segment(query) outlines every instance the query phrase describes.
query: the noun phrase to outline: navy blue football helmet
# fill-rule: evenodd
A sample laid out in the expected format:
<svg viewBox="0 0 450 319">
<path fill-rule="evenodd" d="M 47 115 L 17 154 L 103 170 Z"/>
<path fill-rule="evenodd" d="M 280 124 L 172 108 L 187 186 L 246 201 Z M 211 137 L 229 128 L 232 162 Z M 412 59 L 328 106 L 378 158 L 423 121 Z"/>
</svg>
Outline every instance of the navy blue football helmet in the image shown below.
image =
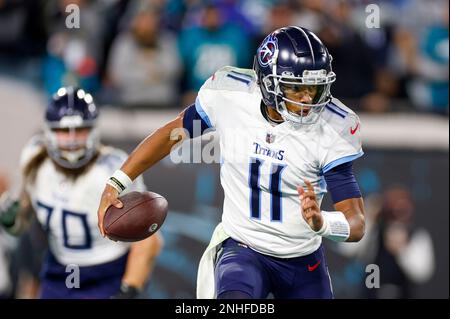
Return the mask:
<svg viewBox="0 0 450 319">
<path fill-rule="evenodd" d="M 90 94 L 81 89 L 72 87 L 61 87 L 53 96 L 47 107 L 45 115 L 45 122 L 46 124 L 44 129 L 46 146 L 49 156 L 59 165 L 65 168 L 72 169 L 80 168 L 88 163 L 94 156 L 98 150 L 99 142 L 99 136 L 96 128 L 96 124 L 98 116 L 98 110 Z M 82 138 L 77 137 L 76 131 L 81 129 L 87 129 L 88 134 Z M 58 131 L 63 131 L 66 133 L 64 139 L 58 138 Z"/>
<path fill-rule="evenodd" d="M 254 67 L 262 94 L 262 98 L 266 106 L 275 108 L 285 121 L 302 124 L 313 124 L 317 121 L 325 105 L 331 101 L 330 87 L 337 77 L 331 67 L 332 58 L 324 44 L 314 33 L 304 28 L 295 26 L 290 26 L 275 30 L 265 38 L 257 50 L 254 62 Z M 316 93 L 310 104 L 303 103 L 286 98 L 285 88 L 294 88 L 299 89 L 304 85 L 317 87 Z M 302 112 L 292 112 L 286 107 L 286 102 L 301 107 Z M 303 113 L 304 107 L 308 112 Z"/>
</svg>

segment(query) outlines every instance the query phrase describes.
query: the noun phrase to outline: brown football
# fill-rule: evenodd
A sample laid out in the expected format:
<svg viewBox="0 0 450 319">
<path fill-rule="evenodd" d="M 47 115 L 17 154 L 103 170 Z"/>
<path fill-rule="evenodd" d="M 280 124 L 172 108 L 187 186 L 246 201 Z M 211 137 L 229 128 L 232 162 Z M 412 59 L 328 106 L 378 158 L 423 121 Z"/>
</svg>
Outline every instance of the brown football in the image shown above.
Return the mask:
<svg viewBox="0 0 450 319">
<path fill-rule="evenodd" d="M 139 192 L 133 191 L 118 198 L 123 202 L 123 207 L 119 209 L 114 206 L 110 206 L 107 210 L 104 217 L 104 229 L 107 236 L 112 240 L 128 242 L 140 241 L 154 234 L 163 224 L 168 211 L 168 202 L 164 197 L 156 193 L 150 192 Z"/>
</svg>

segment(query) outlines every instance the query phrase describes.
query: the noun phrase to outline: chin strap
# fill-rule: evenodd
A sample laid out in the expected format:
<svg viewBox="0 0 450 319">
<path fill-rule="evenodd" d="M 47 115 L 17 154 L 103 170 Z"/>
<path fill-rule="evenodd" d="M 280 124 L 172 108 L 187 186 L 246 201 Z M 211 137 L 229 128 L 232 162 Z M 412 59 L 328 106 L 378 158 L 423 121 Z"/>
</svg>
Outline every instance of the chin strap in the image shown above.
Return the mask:
<svg viewBox="0 0 450 319">
<path fill-rule="evenodd" d="M 280 124 L 284 122 L 284 120 L 279 120 L 279 121 L 272 119 L 268 113 L 267 106 L 263 103 L 261 103 L 261 111 L 264 117 L 267 120 L 272 124 L 276 125 Z"/>
</svg>

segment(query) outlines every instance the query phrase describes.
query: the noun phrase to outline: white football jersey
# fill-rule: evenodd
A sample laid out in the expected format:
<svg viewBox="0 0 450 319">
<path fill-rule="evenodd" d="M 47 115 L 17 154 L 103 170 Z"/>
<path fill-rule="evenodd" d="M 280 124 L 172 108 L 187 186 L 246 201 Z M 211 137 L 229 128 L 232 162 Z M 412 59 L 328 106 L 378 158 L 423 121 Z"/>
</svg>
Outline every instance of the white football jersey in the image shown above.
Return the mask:
<svg viewBox="0 0 450 319">
<path fill-rule="evenodd" d="M 26 190 L 31 199 L 33 208 L 41 225 L 47 233 L 50 251 L 61 264 L 76 264 L 80 266 L 90 266 L 105 263 L 116 259 L 124 255 L 129 250 L 129 243 L 115 242 L 101 236 L 97 226 L 97 211 L 103 190 L 108 179 L 123 163 L 128 156 L 125 152 L 111 147 L 101 146 L 100 154 L 96 161 L 87 172 L 75 179 L 68 178 L 58 170 L 50 158 L 46 158 L 38 169 L 34 183 L 27 183 Z M 43 145 L 42 136 L 35 136 L 23 150 L 21 160 L 22 168 Z M 141 176 L 133 184 L 127 191 L 142 191 L 146 189 Z"/>
<path fill-rule="evenodd" d="M 360 124 L 358 116 L 339 101 L 335 99 L 325 107 L 318 122 L 313 125 L 297 126 L 288 122 L 272 126 L 261 113 L 261 93 L 256 81 L 256 75 L 253 70 L 224 67 L 207 80 L 200 90 L 196 102 L 197 111 L 207 123 L 217 131 L 220 137 L 221 163 L 221 182 L 225 195 L 222 219 L 224 229 L 228 235 L 261 253 L 282 258 L 289 258 L 307 255 L 317 250 L 321 243 L 322 238 L 313 231 L 302 217 L 297 187 L 301 185 L 305 187 L 304 179 L 311 181 L 320 204 L 326 191 L 326 186 L 323 173 L 338 165 L 355 159 L 363 155 L 360 137 Z"/>
</svg>

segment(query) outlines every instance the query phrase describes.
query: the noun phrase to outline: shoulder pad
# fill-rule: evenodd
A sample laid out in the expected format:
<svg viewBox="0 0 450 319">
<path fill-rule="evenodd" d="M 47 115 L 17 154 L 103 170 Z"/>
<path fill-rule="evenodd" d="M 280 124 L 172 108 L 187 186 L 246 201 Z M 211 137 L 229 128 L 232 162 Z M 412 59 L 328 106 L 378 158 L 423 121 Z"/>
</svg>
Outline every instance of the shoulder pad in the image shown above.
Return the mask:
<svg viewBox="0 0 450 319">
<path fill-rule="evenodd" d="M 214 73 L 205 83 L 202 88 L 207 89 L 250 92 L 256 87 L 256 76 L 255 72 L 251 69 L 245 69 L 228 66 L 225 66 Z"/>
<path fill-rule="evenodd" d="M 326 147 L 336 147 L 336 143 L 340 141 L 344 142 L 352 147 L 356 151 L 360 150 L 362 146 L 361 141 L 361 125 L 360 120 L 356 113 L 342 103 L 338 99 L 334 99 L 331 103 L 327 104 L 323 113 L 323 117 L 324 125 L 329 128 L 330 139 L 328 140 L 334 145 L 329 145 Z"/>
<path fill-rule="evenodd" d="M 339 133 L 346 129 L 353 128 L 359 123 L 359 118 L 354 111 L 349 108 L 336 98 L 333 98 L 331 102 L 326 105 L 323 112 L 322 117 L 337 133 Z"/>
<path fill-rule="evenodd" d="M 96 163 L 97 165 L 106 167 L 111 173 L 120 168 L 121 166 L 125 161 L 127 157 L 127 153 L 122 150 L 108 146 L 102 146 L 100 149 L 100 153 L 99 158 L 98 158 Z"/>
</svg>

